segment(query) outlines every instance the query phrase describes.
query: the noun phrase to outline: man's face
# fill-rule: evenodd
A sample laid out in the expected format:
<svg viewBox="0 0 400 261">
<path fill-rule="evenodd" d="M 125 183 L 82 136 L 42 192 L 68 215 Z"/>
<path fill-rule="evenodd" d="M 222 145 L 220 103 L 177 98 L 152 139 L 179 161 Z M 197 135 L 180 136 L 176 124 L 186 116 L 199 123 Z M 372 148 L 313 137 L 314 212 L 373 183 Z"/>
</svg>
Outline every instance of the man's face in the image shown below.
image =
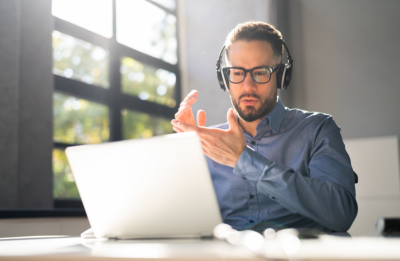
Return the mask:
<svg viewBox="0 0 400 261">
<path fill-rule="evenodd" d="M 229 82 L 231 101 L 237 115 L 246 122 L 251 122 L 264 117 L 269 113 L 276 104 L 277 94 L 276 71 L 271 75 L 271 79 L 268 83 L 260 84 L 254 81 L 248 72 L 243 82 L 236 84 Z M 250 42 L 239 40 L 232 44 L 229 51 L 229 64 L 233 67 L 241 67 L 245 69 L 250 69 L 261 66 L 270 67 L 275 67 L 278 63 L 274 57 L 272 47 L 268 42 L 262 41 L 250 41 Z"/>
</svg>

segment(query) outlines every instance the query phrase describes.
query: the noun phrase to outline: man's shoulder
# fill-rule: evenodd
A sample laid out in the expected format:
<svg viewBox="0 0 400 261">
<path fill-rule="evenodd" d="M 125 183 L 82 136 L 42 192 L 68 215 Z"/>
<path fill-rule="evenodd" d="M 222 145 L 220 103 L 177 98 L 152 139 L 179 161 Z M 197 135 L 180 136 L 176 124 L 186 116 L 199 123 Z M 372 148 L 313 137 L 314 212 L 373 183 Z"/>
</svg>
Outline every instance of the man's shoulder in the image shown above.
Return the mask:
<svg viewBox="0 0 400 261">
<path fill-rule="evenodd" d="M 287 128 L 291 128 L 295 125 L 304 127 L 308 127 L 315 130 L 321 128 L 334 130 L 335 129 L 340 129 L 333 120 L 332 115 L 326 113 L 309 111 L 304 110 L 295 108 L 289 109 L 291 108 L 286 108 L 286 113 L 282 125 L 283 129 Z"/>
<path fill-rule="evenodd" d="M 332 117 L 332 115 L 320 112 L 318 112 L 308 111 L 296 108 L 289 108 L 285 107 L 286 111 L 285 118 L 290 119 L 297 120 L 295 119 L 301 120 L 318 121 Z"/>
</svg>

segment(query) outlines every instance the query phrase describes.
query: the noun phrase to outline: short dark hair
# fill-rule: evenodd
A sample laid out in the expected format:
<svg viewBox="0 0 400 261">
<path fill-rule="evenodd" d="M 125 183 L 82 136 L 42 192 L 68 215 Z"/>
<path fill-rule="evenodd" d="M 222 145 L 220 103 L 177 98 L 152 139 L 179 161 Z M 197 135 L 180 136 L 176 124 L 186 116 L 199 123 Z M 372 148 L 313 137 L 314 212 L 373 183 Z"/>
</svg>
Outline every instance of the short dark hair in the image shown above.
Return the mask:
<svg viewBox="0 0 400 261">
<path fill-rule="evenodd" d="M 242 40 L 250 42 L 251 41 L 265 41 L 271 44 L 275 59 L 280 59 L 283 53 L 282 36 L 281 32 L 274 27 L 273 25 L 263 22 L 249 21 L 251 22 L 247 22 L 239 24 L 229 33 L 226 39 L 225 45 L 228 57 L 230 47 L 235 41 Z"/>
</svg>

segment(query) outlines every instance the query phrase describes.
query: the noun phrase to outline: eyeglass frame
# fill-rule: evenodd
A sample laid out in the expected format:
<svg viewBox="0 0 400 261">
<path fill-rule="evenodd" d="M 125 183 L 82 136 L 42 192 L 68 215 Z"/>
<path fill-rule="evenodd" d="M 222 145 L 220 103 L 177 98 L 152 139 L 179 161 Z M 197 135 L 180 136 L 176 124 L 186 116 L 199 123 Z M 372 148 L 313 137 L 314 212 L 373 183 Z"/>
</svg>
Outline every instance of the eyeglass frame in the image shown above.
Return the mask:
<svg viewBox="0 0 400 261">
<path fill-rule="evenodd" d="M 279 69 L 280 65 L 278 65 L 274 67 L 269 67 L 263 66 L 255 67 L 251 69 L 248 70 L 242 67 L 223 67 L 222 69 L 224 74 L 228 80 L 230 82 L 236 84 L 242 83 L 245 79 L 247 77 L 247 73 L 249 72 L 254 82 L 261 84 L 263 84 L 268 83 L 271 79 L 272 74 Z M 258 69 L 262 69 L 260 68 L 267 69 L 270 71 L 270 76 L 268 81 L 264 82 L 260 82 L 256 81 L 253 74 L 252 75 L 253 70 Z M 234 82 L 230 80 L 230 78 L 227 73 L 229 69 L 240 69 L 244 71 L 245 72 L 245 76 L 244 76 L 242 81 L 238 82 Z"/>
</svg>

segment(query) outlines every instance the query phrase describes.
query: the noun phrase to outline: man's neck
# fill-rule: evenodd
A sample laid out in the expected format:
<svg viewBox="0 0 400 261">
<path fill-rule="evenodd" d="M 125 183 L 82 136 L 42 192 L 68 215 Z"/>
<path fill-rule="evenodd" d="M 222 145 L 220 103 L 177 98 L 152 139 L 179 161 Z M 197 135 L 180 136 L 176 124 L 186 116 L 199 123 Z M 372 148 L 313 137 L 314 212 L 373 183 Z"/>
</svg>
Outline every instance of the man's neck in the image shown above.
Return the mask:
<svg viewBox="0 0 400 261">
<path fill-rule="evenodd" d="M 239 118 L 239 124 L 242 128 L 242 129 L 248 133 L 253 137 L 255 136 L 257 132 L 256 128 L 258 124 L 262 119 L 262 118 L 256 120 L 252 122 L 247 122 Z"/>
</svg>

